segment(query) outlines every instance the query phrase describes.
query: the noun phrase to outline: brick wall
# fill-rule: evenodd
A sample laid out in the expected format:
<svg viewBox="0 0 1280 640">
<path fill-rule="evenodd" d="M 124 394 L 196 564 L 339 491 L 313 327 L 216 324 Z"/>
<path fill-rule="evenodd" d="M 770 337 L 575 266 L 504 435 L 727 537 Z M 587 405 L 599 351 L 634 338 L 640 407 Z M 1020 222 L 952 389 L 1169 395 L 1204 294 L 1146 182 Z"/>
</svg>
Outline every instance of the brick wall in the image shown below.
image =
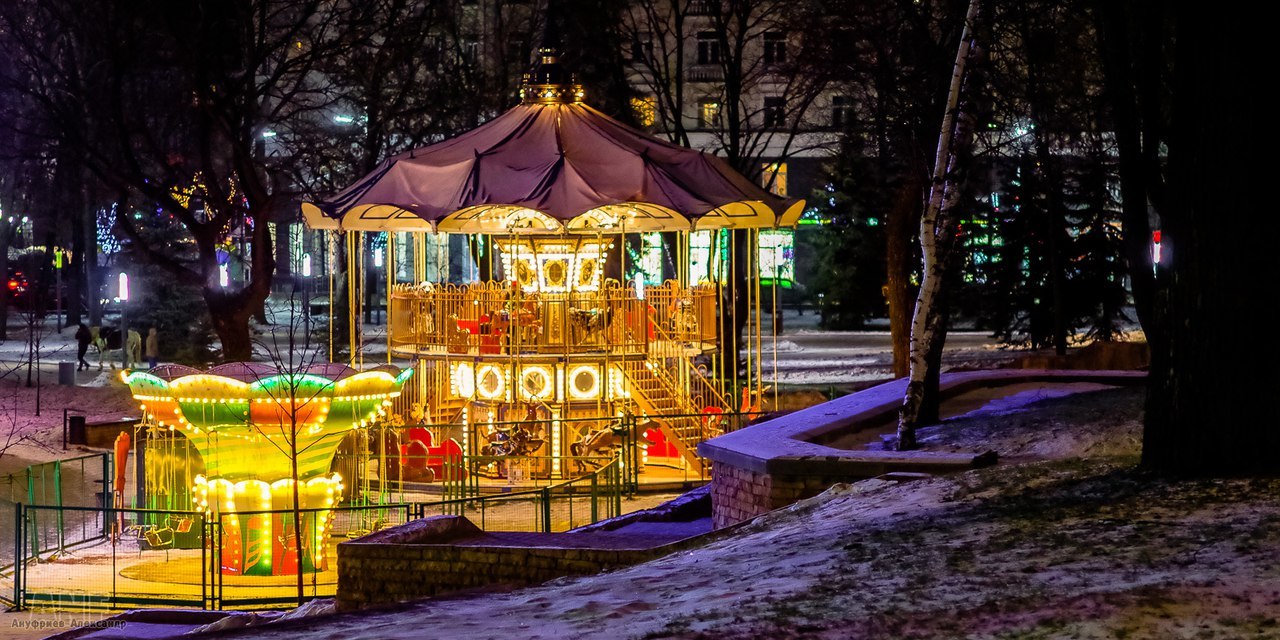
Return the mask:
<svg viewBox="0 0 1280 640">
<path fill-rule="evenodd" d="M 711 488 L 712 516 L 713 528 L 720 529 L 747 520 L 820 493 L 836 483 L 854 481 L 862 477 L 814 475 L 778 475 L 756 472 L 748 469 L 715 462 L 713 469 Z"/>
</svg>

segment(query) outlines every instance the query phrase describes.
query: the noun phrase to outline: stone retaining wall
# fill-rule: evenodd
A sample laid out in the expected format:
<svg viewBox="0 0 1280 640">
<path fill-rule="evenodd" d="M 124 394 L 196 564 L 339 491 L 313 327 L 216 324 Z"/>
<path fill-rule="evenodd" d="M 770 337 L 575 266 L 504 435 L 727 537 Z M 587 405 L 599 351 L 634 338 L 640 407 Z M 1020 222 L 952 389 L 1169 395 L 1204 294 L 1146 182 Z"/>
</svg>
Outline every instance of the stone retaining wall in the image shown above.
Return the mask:
<svg viewBox="0 0 1280 640">
<path fill-rule="evenodd" d="M 339 571 L 336 604 L 339 609 L 349 610 L 373 605 L 395 603 L 457 591 L 498 585 L 519 586 L 538 584 L 563 576 L 587 575 L 651 560 L 671 552 L 674 545 L 641 550 L 496 546 L 448 544 L 463 538 L 484 535 L 478 528 L 463 516 L 438 516 L 416 521 L 338 545 L 338 563 Z"/>
<path fill-rule="evenodd" d="M 897 380 L 711 439 L 697 446 L 699 454 L 712 461 L 711 501 L 713 526 L 718 529 L 747 520 L 814 495 L 839 482 L 850 482 L 891 473 L 949 473 L 996 463 L 994 451 L 966 454 L 920 451 L 897 452 L 836 449 L 825 444 L 841 435 L 882 423 L 896 414 L 905 390 L 905 380 Z M 1143 384 L 1146 372 L 1112 371 L 1001 370 L 952 373 L 942 375 L 940 390 L 943 399 L 979 388 L 1030 382 L 1096 382 L 1119 385 Z"/>
<path fill-rule="evenodd" d="M 717 463 L 713 465 L 711 491 L 713 508 L 712 515 L 713 528 L 719 529 L 748 520 L 818 494 L 837 483 L 857 481 L 862 477 L 816 475 L 775 475 Z"/>
</svg>

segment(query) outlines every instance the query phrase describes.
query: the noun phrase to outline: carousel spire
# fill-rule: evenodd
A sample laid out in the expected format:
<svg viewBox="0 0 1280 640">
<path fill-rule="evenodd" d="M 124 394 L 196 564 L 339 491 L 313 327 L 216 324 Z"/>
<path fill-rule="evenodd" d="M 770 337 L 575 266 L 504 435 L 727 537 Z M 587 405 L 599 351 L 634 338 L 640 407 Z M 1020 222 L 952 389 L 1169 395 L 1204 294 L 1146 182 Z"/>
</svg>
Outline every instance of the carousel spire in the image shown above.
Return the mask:
<svg viewBox="0 0 1280 640">
<path fill-rule="evenodd" d="M 561 43 L 559 14 L 555 0 L 550 0 L 546 8 L 544 29 L 542 41 L 537 50 L 537 58 L 530 71 L 524 74 L 520 94 L 523 104 L 531 104 L 581 103 L 585 94 L 583 88 L 577 81 L 576 74 L 569 73 L 560 65 Z"/>
</svg>

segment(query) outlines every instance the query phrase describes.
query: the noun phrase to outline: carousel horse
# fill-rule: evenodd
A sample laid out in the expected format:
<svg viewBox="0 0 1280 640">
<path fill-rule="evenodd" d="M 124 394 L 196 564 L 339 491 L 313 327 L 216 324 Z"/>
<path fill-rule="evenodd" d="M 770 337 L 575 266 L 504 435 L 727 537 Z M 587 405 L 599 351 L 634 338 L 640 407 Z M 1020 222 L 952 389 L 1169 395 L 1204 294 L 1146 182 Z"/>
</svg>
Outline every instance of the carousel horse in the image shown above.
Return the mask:
<svg viewBox="0 0 1280 640">
<path fill-rule="evenodd" d="M 597 430 L 589 431 L 581 436 L 579 440 L 570 444 L 570 453 L 573 457 L 580 473 L 586 473 L 592 467 L 597 468 L 602 465 L 596 461 L 582 460 L 587 457 L 615 457 L 623 445 L 624 428 L 616 428 L 607 426 Z M 636 444 L 652 445 L 656 443 L 644 436 L 644 431 L 650 423 L 646 423 L 645 429 L 637 429 Z"/>
<path fill-rule="evenodd" d="M 611 309 L 607 308 L 578 309 L 574 308 L 568 309 L 570 323 L 574 328 L 579 339 L 585 340 L 596 336 L 610 325 L 612 317 Z"/>
<path fill-rule="evenodd" d="M 543 446 L 545 440 L 540 436 L 518 424 L 507 431 L 497 430 L 487 436 L 488 443 L 481 448 L 481 456 L 527 456 L 532 454 Z"/>
</svg>

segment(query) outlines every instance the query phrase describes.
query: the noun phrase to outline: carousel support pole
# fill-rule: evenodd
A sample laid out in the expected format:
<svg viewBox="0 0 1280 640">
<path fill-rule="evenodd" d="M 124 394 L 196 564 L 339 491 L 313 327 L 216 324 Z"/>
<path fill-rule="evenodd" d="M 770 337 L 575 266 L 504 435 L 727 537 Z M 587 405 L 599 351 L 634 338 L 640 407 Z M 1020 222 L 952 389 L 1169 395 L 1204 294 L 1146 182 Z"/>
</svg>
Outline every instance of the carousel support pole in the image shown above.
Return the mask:
<svg viewBox="0 0 1280 640">
<path fill-rule="evenodd" d="M 755 384 L 756 394 L 762 388 L 764 377 L 764 337 L 763 332 L 764 318 L 763 314 L 764 306 L 760 299 L 760 229 L 752 229 L 751 234 L 751 242 L 748 248 L 753 258 L 754 270 L 753 287 L 755 294 Z M 763 402 L 763 398 L 755 398 L 759 402 Z"/>
<path fill-rule="evenodd" d="M 775 274 L 772 280 L 772 298 L 773 320 L 771 331 L 773 339 L 773 351 L 772 355 L 773 365 L 772 377 L 774 381 L 773 386 L 773 409 L 776 410 L 778 406 L 779 383 L 778 370 L 778 343 L 780 336 L 782 323 L 781 310 L 779 306 L 778 289 L 778 276 L 775 263 Z"/>
<path fill-rule="evenodd" d="M 386 292 L 384 298 L 384 324 L 386 336 L 386 363 L 391 365 L 392 357 L 392 319 L 391 315 L 392 307 L 392 294 L 396 279 L 395 246 L 397 233 L 390 231 L 386 231 L 386 255 L 384 266 L 386 273 Z"/>
<path fill-rule="evenodd" d="M 334 339 L 334 309 L 333 300 L 335 285 L 335 280 L 337 244 L 337 233 L 325 231 L 327 248 L 326 263 L 328 267 L 328 295 L 327 314 L 329 362 L 333 362 L 335 358 Z"/>
</svg>

